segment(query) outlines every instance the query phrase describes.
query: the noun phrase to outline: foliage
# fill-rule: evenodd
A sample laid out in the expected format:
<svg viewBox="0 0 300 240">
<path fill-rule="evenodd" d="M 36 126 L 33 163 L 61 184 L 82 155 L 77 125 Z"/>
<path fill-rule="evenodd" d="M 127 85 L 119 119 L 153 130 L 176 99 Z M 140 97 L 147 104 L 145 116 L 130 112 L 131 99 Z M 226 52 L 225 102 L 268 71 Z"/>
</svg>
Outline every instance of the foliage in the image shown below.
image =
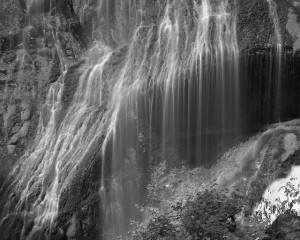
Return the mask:
<svg viewBox="0 0 300 240">
<path fill-rule="evenodd" d="M 226 234 L 228 231 L 233 232 L 236 230 L 235 215 L 241 211 L 241 205 L 237 203 L 234 199 L 230 198 L 225 195 L 219 193 L 215 190 L 210 191 L 206 190 L 206 191 L 202 193 L 198 193 L 196 198 L 194 201 L 190 201 L 185 205 L 182 216 L 184 225 L 190 236 L 192 236 L 192 239 L 202 239 L 206 238 L 213 239 L 224 239 Z"/>
<path fill-rule="evenodd" d="M 174 168 L 170 169 L 167 165 L 166 160 L 158 165 L 152 168 L 152 170 L 149 184 L 147 186 L 147 198 L 150 205 L 160 206 L 165 205 L 169 206 L 178 202 L 185 202 L 190 196 L 194 196 L 203 188 L 205 180 L 208 176 L 208 170 L 201 168 L 189 169 L 183 165 L 179 168 Z"/>
<path fill-rule="evenodd" d="M 266 229 L 268 225 L 264 222 L 258 222 L 256 217 L 255 216 L 251 216 L 245 217 L 242 212 L 238 220 L 237 218 L 237 229 L 238 229 L 235 235 L 239 237 L 243 240 L 258 240 L 269 239 L 269 237 L 265 232 Z"/>
<path fill-rule="evenodd" d="M 265 231 L 271 222 L 261 215 L 249 214 L 245 216 L 244 212 L 248 206 L 244 189 L 248 185 L 228 189 L 220 187 L 215 181 L 209 185 L 203 185 L 202 177 L 208 179 L 205 170 L 198 168 L 190 170 L 184 167 L 180 168 L 170 169 L 167 166 L 167 160 L 152 168 L 151 179 L 147 187 L 148 193 L 148 199 L 147 206 L 139 207 L 144 217 L 144 221 L 140 223 L 134 222 L 133 229 L 125 240 L 141 240 L 145 239 L 150 240 L 196 240 L 200 239 L 207 240 L 239 239 L 248 240 L 258 240 L 271 239 Z M 300 203 L 300 198 L 298 188 L 294 186 L 290 182 L 283 188 L 288 201 L 280 202 L 278 198 L 276 204 L 270 202 L 267 207 L 265 214 L 272 212 L 275 207 L 278 215 L 285 212 L 293 212 L 292 208 L 294 204 Z"/>
<path fill-rule="evenodd" d="M 227 239 L 226 236 L 228 232 L 233 232 L 236 230 L 235 219 L 235 215 L 241 211 L 241 205 L 237 203 L 234 199 L 223 194 L 218 193 L 215 189 L 210 191 L 205 191 L 197 194 L 196 198 L 192 199 L 189 199 L 185 205 L 181 202 L 174 203 L 170 206 L 169 211 L 162 212 L 157 208 L 140 208 L 143 212 L 148 211 L 147 217 L 144 222 L 139 224 L 135 223 L 135 227 L 129 239 L 134 240 L 142 239 L 153 240 L 161 239 L 166 240 L 176 240 L 187 239 L 191 240 L 202 239 Z"/>
<path fill-rule="evenodd" d="M 155 167 L 153 172 L 152 170 L 151 179 L 151 180 L 147 187 L 148 197 L 149 200 L 152 200 L 158 198 L 159 193 L 165 186 L 162 182 L 164 178 L 166 171 L 166 161 L 164 161 L 156 167 Z"/>
<path fill-rule="evenodd" d="M 152 240 L 173 240 L 177 239 L 177 236 L 176 231 L 170 220 L 166 215 L 162 214 L 161 215 L 157 215 L 156 217 L 151 218 L 148 224 L 147 225 L 143 224 L 137 225 L 135 229 L 132 231 L 131 235 L 131 239 L 134 240 L 139 240 L 143 239 Z"/>
</svg>

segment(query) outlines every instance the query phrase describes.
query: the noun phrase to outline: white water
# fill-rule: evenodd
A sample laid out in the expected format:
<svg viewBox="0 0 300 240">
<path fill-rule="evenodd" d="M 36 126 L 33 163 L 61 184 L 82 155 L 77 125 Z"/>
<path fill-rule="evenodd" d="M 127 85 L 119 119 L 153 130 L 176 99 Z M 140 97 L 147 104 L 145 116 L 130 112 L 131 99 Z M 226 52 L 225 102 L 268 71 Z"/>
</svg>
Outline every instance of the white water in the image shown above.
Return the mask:
<svg viewBox="0 0 300 240">
<path fill-rule="evenodd" d="M 276 117 L 275 115 L 277 121 L 280 121 L 281 103 L 281 89 L 282 65 L 283 45 L 282 37 L 281 35 L 280 24 L 278 15 L 277 11 L 277 7 L 276 3 L 272 0 L 267 0 L 269 5 L 270 17 L 273 23 L 274 29 L 274 33 L 276 40 L 276 60 L 275 64 L 276 80 L 275 78 L 276 84 L 276 90 L 277 88 L 276 95 L 276 109 L 274 109 L 276 114 Z"/>
</svg>

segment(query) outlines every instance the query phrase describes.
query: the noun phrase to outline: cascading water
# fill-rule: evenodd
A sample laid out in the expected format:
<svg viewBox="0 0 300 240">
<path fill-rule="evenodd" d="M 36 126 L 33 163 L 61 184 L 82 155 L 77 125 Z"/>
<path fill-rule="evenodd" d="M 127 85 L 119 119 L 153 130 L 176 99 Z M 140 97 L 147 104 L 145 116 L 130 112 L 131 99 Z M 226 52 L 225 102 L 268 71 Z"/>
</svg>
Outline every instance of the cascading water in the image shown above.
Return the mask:
<svg viewBox="0 0 300 240">
<path fill-rule="evenodd" d="M 11 182 L 9 186 L 13 191 L 7 198 L 7 203 L 2 214 L 2 224 L 8 218 L 19 212 L 25 211 L 24 216 L 24 224 L 26 224 L 26 220 L 32 217 L 35 218 L 35 225 L 38 228 L 44 224 L 48 224 L 52 222 L 58 207 L 57 189 L 58 185 L 60 161 L 49 161 L 43 160 L 43 158 L 48 160 L 51 153 L 49 148 L 49 143 L 54 147 L 57 130 L 56 118 L 61 106 L 61 96 L 63 91 L 63 87 L 65 72 L 64 72 L 60 79 L 50 87 L 46 102 L 44 108 L 48 114 L 48 119 L 44 120 L 42 117 L 40 120 L 36 142 L 35 151 L 28 156 L 25 155 L 18 166 L 12 171 L 9 178 Z M 52 183 L 50 187 L 44 185 L 44 181 L 52 173 Z M 26 239 L 25 232 L 23 228 L 21 239 Z M 5 194 L 5 184 L 1 190 L 2 194 Z M 33 197 L 37 192 L 38 196 Z M 17 197 L 16 202 L 13 200 Z"/>
<path fill-rule="evenodd" d="M 99 37 L 104 44 L 111 46 L 117 46 L 127 44 L 130 40 L 137 24 L 140 22 L 143 14 L 143 9 L 145 9 L 145 0 L 134 0 L 130 1 L 112 0 L 98 0 L 94 2 L 97 3 L 97 15 L 98 19 L 96 19 L 91 23 L 89 18 L 89 22 L 85 22 L 87 19 L 81 19 L 81 22 L 89 26 L 92 25 L 93 27 L 93 35 Z M 88 6 L 83 6 L 83 11 L 85 11 Z M 85 5 L 84 1 L 82 4 Z"/>
<path fill-rule="evenodd" d="M 101 200 L 101 239 L 114 239 L 130 230 L 130 220 L 136 220 L 142 217 L 136 205 L 142 203 L 145 199 L 146 186 L 151 168 L 161 162 L 166 162 L 168 166 L 177 166 L 180 160 L 187 166 L 212 165 L 216 156 L 224 151 L 226 147 L 237 139 L 243 124 L 241 118 L 240 53 L 237 41 L 237 13 L 227 0 L 182 0 L 157 1 L 157 18 L 150 21 L 145 20 L 147 1 L 131 1 L 127 2 L 102 0 L 99 4 L 100 25 L 104 24 L 99 32 L 101 43 L 96 44 L 88 54 L 88 62 L 82 70 L 82 74 L 71 104 L 63 114 L 62 98 L 67 66 L 62 67 L 62 75 L 58 81 L 51 85 L 39 124 L 37 135 L 31 151 L 25 154 L 11 173 L 0 191 L 6 204 L 4 210 L 0 211 L 1 225 L 5 226 L 6 219 L 22 217 L 22 230 L 21 239 L 31 239 L 39 236 L 44 229 L 51 229 L 56 222 L 62 204 L 60 201 L 74 179 L 80 165 L 88 163 L 87 156 L 96 145 L 102 156 L 102 166 L 99 172 L 100 188 L 95 184 Z M 274 26 L 277 46 L 275 64 L 271 63 L 269 78 L 276 76 L 276 116 L 271 119 L 279 120 L 281 104 L 281 87 L 282 42 L 275 2 L 268 0 L 270 15 Z M 133 31 L 133 35 L 124 60 L 117 71 L 111 75 L 105 72 L 114 56 L 113 50 L 109 47 L 127 43 Z M 51 30 L 61 64 L 67 65 L 57 37 L 54 30 Z M 121 23 L 125 16 L 114 13 L 116 6 L 125 10 L 127 22 L 133 25 L 127 28 Z M 77 217 L 74 213 L 66 230 L 66 236 L 72 239 L 72 229 Z M 93 33 L 97 36 L 97 28 Z M 32 226 L 28 231 L 28 225 Z"/>
<path fill-rule="evenodd" d="M 74 176 L 78 165 L 82 162 L 84 158 L 91 146 L 99 136 L 99 133 L 104 129 L 102 119 L 104 103 L 102 94 L 104 82 L 102 78 L 103 69 L 110 56 L 108 48 L 102 48 L 102 55 L 94 67 L 85 69 L 82 75 L 73 103 L 69 108 L 64 120 L 60 123 L 59 121 L 62 107 L 61 99 L 63 90 L 65 72 L 58 81 L 51 86 L 47 98 L 44 108 L 47 116 L 41 117 L 33 152 L 26 154 L 12 172 L 8 180 L 9 185 L 8 188 L 11 192 L 7 197 L 6 205 L 2 217 L 2 223 L 13 216 L 23 212 L 24 216 L 23 229 L 21 239 L 29 239 L 40 234 L 42 229 L 52 227 L 53 222 L 57 216 L 59 207 L 59 200 L 62 193 Z M 33 229 L 28 233 L 26 227 L 29 221 L 33 222 Z M 4 194 L 7 192 L 6 185 L 0 190 Z"/>
<path fill-rule="evenodd" d="M 212 4 L 207 0 L 203 0 L 202 3 L 181 1 L 168 1 L 160 6 L 161 12 L 161 19 L 158 26 L 141 24 L 135 31 L 124 65 L 116 79 L 109 113 L 111 120 L 103 146 L 102 182 L 100 191 L 102 198 L 103 212 L 105 224 L 103 235 L 109 240 L 129 230 L 129 220 L 139 218 L 139 211 L 134 205 L 141 202 L 147 175 L 147 167 L 154 161 L 166 160 L 172 165 L 171 155 L 178 155 L 173 150 L 182 144 L 181 153 L 193 165 L 208 163 L 211 156 L 208 149 L 217 139 L 221 139 L 217 151 L 222 152 L 226 137 L 236 136 L 240 110 L 238 105 L 239 101 L 238 69 L 239 53 L 236 36 L 236 19 L 234 13 L 230 13 L 230 6 L 226 0 Z M 109 51 L 103 46 L 103 55 L 92 69 L 84 70 L 72 104 L 69 108 L 65 117 L 60 124 L 56 116 L 60 106 L 60 90 L 53 103 L 57 110 L 49 111 L 49 121 L 40 120 L 40 126 L 33 152 L 25 155 L 11 175 L 12 182 L 8 189 L 13 192 L 8 198 L 4 220 L 13 213 L 25 211 L 25 227 L 27 218 L 34 219 L 34 226 L 30 234 L 24 232 L 23 239 L 30 239 L 41 228 L 52 224 L 58 213 L 60 197 L 65 188 L 72 179 L 74 172 L 104 128 L 101 109 L 104 105 L 101 93 L 104 83 L 102 76 L 103 67 L 110 57 Z M 159 159 L 154 159 L 150 152 L 154 145 L 160 153 Z M 47 103 L 49 103 L 54 94 L 50 91 Z M 18 199 L 15 204 L 14 198 Z"/>
<path fill-rule="evenodd" d="M 277 89 L 276 94 L 276 102 L 275 117 L 276 121 L 280 121 L 281 107 L 281 91 L 282 83 L 281 85 L 282 71 L 282 62 L 283 48 L 282 39 L 279 22 L 279 18 L 277 12 L 277 7 L 276 3 L 272 0 L 267 0 L 269 5 L 270 16 L 272 20 L 274 27 L 274 32 L 276 40 L 276 55 L 275 66 L 276 88 Z"/>
<path fill-rule="evenodd" d="M 186 149 L 180 152 L 185 159 L 189 159 L 191 165 L 196 165 L 208 163 L 211 156 L 207 149 L 219 138 L 220 147 L 215 147 L 214 151 L 221 152 L 226 138 L 237 136 L 239 123 L 239 86 L 238 82 L 239 68 L 239 54 L 236 35 L 236 21 L 235 14 L 230 12 L 230 6 L 226 0 L 213 4 L 207 0 L 201 3 L 181 1 L 168 1 L 162 7 L 161 19 L 158 26 L 153 25 L 147 26 L 142 23 L 136 30 L 129 48 L 126 59 L 113 91 L 112 120 L 103 146 L 104 157 L 103 170 L 110 167 L 110 177 L 103 175 L 101 192 L 108 205 L 103 206 L 106 211 L 107 226 L 105 232 L 107 238 L 112 239 L 119 234 L 125 233 L 128 228 L 129 220 L 139 216 L 139 211 L 133 206 L 142 200 L 143 185 L 146 180 L 147 169 L 155 160 L 151 153 L 151 149 L 155 146 L 159 149 L 160 155 L 156 161 L 165 160 L 171 165 L 176 163 L 174 158 L 178 154 L 174 149 Z"/>
</svg>

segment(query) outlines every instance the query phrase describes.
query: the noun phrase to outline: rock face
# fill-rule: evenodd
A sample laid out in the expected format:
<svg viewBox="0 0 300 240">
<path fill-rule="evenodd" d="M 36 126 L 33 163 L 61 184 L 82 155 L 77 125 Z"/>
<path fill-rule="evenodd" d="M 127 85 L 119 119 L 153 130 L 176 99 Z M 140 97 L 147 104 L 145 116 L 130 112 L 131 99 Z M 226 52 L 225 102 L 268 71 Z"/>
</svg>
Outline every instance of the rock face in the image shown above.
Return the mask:
<svg viewBox="0 0 300 240">
<path fill-rule="evenodd" d="M 1 1 L 0 6 L 0 14 L 1 18 L 0 19 L 1 23 L 0 32 L 1 37 L 6 36 L 9 34 L 14 35 L 14 34 L 18 34 L 20 31 L 24 26 L 24 14 L 23 9 L 20 3 L 22 1 L 14 0 L 12 1 Z"/>
<path fill-rule="evenodd" d="M 62 99 L 63 105 L 58 122 L 62 121 L 73 100 L 83 68 L 90 64 L 86 59 L 85 54 L 95 41 L 103 42 L 113 50 L 112 57 L 109 63 L 110 75 L 123 64 L 132 37 L 137 26 L 156 25 L 162 14 L 166 0 L 136 0 L 132 1 L 116 0 L 52 0 L 48 1 L 28 0 L 1 0 L 0 5 L 0 168 L 0 185 L 5 191 L 10 183 L 4 181 L 13 166 L 26 151 L 31 152 L 39 122 L 46 123 L 48 115 L 43 108 L 50 85 L 57 82 L 62 73 L 67 70 Z M 252 120 L 247 130 L 256 130 L 262 126 L 276 120 L 264 112 L 269 107 L 265 97 L 268 88 L 266 83 L 271 77 L 266 71 L 272 61 L 277 42 L 267 1 L 257 0 L 230 0 L 232 10 L 237 12 L 237 37 L 242 60 L 247 58 L 244 62 L 247 77 L 242 82 L 247 110 L 246 118 Z M 100 186 L 102 153 L 100 149 L 102 145 L 104 136 L 100 136 L 91 151 L 80 165 L 71 183 L 61 196 L 59 213 L 54 230 L 48 233 L 44 228 L 30 239 L 96 239 L 101 233 L 100 204 L 101 200 L 98 193 Z M 277 5 L 282 41 L 285 51 L 285 66 L 282 71 L 286 81 L 283 85 L 283 95 L 287 100 L 282 107 L 282 114 L 284 121 L 299 116 L 300 86 L 299 76 L 300 52 L 300 27 L 299 22 L 300 8 L 295 1 L 273 0 Z M 258 191 L 262 194 L 264 190 L 275 178 L 284 176 L 291 166 L 299 161 L 299 150 L 282 162 L 277 156 L 283 135 L 279 134 L 266 151 L 267 157 L 262 161 L 260 170 L 252 184 L 248 199 L 251 206 L 259 201 L 253 193 Z M 18 238 L 22 230 L 31 231 L 33 216 L 15 215 L 10 216 L 0 230 L 9 239 Z M 273 95 L 269 102 L 275 102 Z M 11 234 L 11 227 L 16 231 Z M 261 111 L 266 114 L 258 116 Z M 293 133 L 299 138 L 298 132 Z M 41 190 L 37 187 L 36 194 Z"/>
<path fill-rule="evenodd" d="M 3 179 L 13 164 L 24 152 L 34 138 L 36 128 L 38 124 L 41 107 L 45 100 L 50 84 L 57 81 L 62 71 L 63 65 L 70 65 L 76 62 L 81 55 L 81 47 L 82 43 L 77 41 L 70 30 L 68 20 L 63 16 L 55 16 L 45 13 L 46 9 L 42 8 L 39 11 L 32 6 L 26 9 L 26 5 L 21 5 L 22 1 L 1 1 L 1 22 L 0 37 L 1 41 L 0 46 L 0 128 L 1 135 L 0 140 L 0 153 L 1 157 L 0 162 L 3 167 L 0 174 L 0 179 Z"/>
</svg>

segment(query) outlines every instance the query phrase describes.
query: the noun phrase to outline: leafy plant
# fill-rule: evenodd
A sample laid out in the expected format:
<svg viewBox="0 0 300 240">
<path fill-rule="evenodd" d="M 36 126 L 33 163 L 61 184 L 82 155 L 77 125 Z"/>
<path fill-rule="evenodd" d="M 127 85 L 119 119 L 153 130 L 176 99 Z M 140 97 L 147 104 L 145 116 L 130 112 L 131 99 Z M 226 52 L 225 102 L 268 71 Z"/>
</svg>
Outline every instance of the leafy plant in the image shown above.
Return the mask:
<svg viewBox="0 0 300 240">
<path fill-rule="evenodd" d="M 162 211 L 158 208 L 145 208 L 141 207 L 141 212 L 147 212 L 145 221 L 139 224 L 137 223 L 132 223 L 135 225 L 134 229 L 130 234 L 131 237 L 128 239 L 135 240 L 141 239 L 154 240 L 178 240 L 185 239 L 189 240 L 204 239 L 211 239 L 218 240 L 229 239 L 228 236 L 230 232 L 235 232 L 236 228 L 235 217 L 241 210 L 241 205 L 234 199 L 218 192 L 215 190 L 199 192 L 195 198 L 190 197 L 184 205 L 183 202 L 170 203 L 168 211 Z"/>
<path fill-rule="evenodd" d="M 213 239 L 224 239 L 227 232 L 233 232 L 236 230 L 235 215 L 241 211 L 241 205 L 231 198 L 219 193 L 215 190 L 210 191 L 206 190 L 206 191 L 202 193 L 198 193 L 196 198 L 194 201 L 190 201 L 185 205 L 182 216 L 184 225 L 188 232 L 192 237 L 192 239 L 202 239 L 206 238 Z"/>
</svg>

